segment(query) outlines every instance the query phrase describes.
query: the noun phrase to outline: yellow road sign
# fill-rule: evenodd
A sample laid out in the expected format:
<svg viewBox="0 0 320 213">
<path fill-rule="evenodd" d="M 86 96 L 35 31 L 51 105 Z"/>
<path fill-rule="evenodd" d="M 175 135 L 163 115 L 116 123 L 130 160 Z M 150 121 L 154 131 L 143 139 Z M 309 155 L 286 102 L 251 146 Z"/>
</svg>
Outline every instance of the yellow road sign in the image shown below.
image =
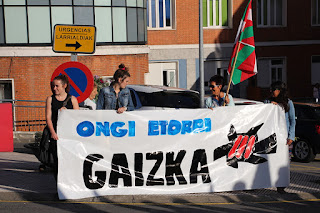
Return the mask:
<svg viewBox="0 0 320 213">
<path fill-rule="evenodd" d="M 57 24 L 54 28 L 54 33 L 53 50 L 54 52 L 73 53 L 94 53 L 95 51 L 95 43 L 96 27 L 94 26 L 71 25 L 63 25 Z"/>
</svg>

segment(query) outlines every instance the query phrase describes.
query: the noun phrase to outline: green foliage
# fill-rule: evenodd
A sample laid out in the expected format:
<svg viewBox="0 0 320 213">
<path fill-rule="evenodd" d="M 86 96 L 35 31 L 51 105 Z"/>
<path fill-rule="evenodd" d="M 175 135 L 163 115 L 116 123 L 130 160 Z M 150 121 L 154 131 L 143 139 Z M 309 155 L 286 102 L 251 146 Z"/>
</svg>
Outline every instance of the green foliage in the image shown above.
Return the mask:
<svg viewBox="0 0 320 213">
<path fill-rule="evenodd" d="M 110 85 L 111 83 L 110 79 L 99 77 L 101 76 L 95 75 L 94 78 L 94 82 L 96 83 L 97 87 L 97 91 L 98 93 L 94 100 L 96 101 L 94 102 L 97 102 L 99 94 L 101 89 Z"/>
</svg>

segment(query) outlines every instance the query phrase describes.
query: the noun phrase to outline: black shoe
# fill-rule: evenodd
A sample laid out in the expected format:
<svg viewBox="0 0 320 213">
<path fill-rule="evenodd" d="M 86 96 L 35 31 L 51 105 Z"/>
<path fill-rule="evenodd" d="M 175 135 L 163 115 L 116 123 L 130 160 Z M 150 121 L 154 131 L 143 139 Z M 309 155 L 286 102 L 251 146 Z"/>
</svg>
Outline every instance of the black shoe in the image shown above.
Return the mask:
<svg viewBox="0 0 320 213">
<path fill-rule="evenodd" d="M 287 193 L 284 189 L 286 188 L 282 187 L 277 187 L 277 192 L 280 194 L 286 194 Z"/>
</svg>

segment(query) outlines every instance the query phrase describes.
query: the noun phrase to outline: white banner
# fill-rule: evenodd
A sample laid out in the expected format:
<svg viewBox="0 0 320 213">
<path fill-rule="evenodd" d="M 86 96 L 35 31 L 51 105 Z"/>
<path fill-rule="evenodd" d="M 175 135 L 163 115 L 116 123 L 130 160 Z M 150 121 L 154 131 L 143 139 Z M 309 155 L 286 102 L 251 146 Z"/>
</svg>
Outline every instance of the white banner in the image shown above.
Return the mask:
<svg viewBox="0 0 320 213">
<path fill-rule="evenodd" d="M 278 106 L 270 104 L 257 104 L 259 105 L 214 108 L 214 110 L 206 109 L 156 110 L 126 112 L 120 115 L 111 110 L 62 110 L 59 116 L 58 127 L 58 146 L 58 193 L 60 199 L 76 199 L 88 197 L 110 195 L 155 194 L 169 194 L 215 192 L 264 188 L 289 185 L 289 163 L 288 148 L 286 144 L 287 132 L 284 111 Z"/>
</svg>

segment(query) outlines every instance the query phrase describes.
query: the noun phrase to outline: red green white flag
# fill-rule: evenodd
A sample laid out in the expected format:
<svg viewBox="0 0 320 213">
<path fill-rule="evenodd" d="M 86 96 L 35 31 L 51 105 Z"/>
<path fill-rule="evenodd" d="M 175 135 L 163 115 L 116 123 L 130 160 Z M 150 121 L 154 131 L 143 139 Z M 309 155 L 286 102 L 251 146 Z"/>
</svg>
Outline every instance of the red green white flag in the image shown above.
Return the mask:
<svg viewBox="0 0 320 213">
<path fill-rule="evenodd" d="M 244 14 L 240 23 L 235 41 L 234 49 L 229 64 L 228 70 L 229 74 L 232 72 L 232 66 L 234 66 L 234 69 L 232 77 L 232 83 L 237 84 L 257 74 L 257 69 L 255 49 L 254 36 L 253 30 L 252 11 L 252 0 L 250 0 L 247 6 Z M 235 59 L 237 61 L 234 63 Z"/>
</svg>

